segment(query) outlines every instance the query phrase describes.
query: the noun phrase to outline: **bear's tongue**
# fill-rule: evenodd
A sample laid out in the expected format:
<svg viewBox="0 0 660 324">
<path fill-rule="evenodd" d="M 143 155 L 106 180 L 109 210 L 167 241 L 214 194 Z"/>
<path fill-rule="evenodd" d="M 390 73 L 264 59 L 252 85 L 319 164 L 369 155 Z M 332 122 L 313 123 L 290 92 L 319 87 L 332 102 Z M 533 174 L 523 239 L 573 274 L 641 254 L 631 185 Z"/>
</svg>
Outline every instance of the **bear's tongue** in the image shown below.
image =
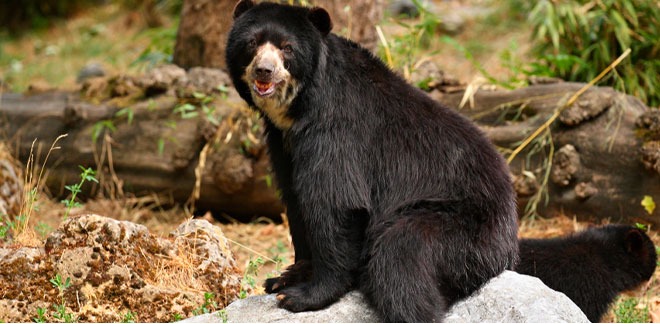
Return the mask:
<svg viewBox="0 0 660 324">
<path fill-rule="evenodd" d="M 274 86 L 272 82 L 262 82 L 258 80 L 254 80 L 254 88 L 257 92 L 259 95 L 263 96 L 271 94 L 274 90 Z"/>
</svg>

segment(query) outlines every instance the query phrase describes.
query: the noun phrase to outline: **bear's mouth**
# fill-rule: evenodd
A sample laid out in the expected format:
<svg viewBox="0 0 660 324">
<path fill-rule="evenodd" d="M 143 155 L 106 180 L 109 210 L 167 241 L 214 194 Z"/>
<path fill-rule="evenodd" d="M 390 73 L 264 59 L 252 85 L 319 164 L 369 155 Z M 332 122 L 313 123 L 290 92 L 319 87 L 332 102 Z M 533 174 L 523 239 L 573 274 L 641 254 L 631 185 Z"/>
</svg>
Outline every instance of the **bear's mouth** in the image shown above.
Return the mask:
<svg viewBox="0 0 660 324">
<path fill-rule="evenodd" d="M 263 97 L 271 95 L 275 90 L 277 84 L 276 84 L 272 82 L 263 82 L 258 80 L 254 80 L 253 87 L 253 89 L 258 95 Z"/>
</svg>

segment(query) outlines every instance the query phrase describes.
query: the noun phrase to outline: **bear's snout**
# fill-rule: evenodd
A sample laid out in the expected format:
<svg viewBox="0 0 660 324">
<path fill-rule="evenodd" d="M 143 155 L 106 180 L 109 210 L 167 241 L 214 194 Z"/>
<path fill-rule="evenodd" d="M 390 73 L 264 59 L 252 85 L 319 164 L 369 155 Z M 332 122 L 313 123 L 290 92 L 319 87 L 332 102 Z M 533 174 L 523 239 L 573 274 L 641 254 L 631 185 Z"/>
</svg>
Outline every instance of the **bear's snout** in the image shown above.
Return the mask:
<svg viewBox="0 0 660 324">
<path fill-rule="evenodd" d="M 255 71 L 255 75 L 257 80 L 262 81 L 270 81 L 272 78 L 273 72 L 276 68 L 276 63 L 271 60 L 266 59 L 262 59 L 256 64 Z"/>
<path fill-rule="evenodd" d="M 279 70 L 281 69 L 283 64 L 280 52 L 276 47 L 269 43 L 265 43 L 258 51 L 254 59 L 252 68 L 253 78 L 261 82 L 280 82 L 281 77 L 276 74 L 280 74 Z"/>
</svg>

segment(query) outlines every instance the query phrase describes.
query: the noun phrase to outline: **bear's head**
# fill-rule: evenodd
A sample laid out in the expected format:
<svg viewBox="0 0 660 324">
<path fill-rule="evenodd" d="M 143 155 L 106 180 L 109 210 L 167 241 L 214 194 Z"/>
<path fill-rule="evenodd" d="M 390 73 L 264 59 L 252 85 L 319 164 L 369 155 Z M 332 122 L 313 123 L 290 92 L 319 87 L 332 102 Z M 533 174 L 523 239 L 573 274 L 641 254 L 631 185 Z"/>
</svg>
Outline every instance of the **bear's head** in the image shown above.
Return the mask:
<svg viewBox="0 0 660 324">
<path fill-rule="evenodd" d="M 309 83 L 321 64 L 320 60 L 324 39 L 331 32 L 332 24 L 329 14 L 323 8 L 306 8 L 267 3 L 254 4 L 251 0 L 240 0 L 234 8 L 234 23 L 229 35 L 226 54 L 227 64 L 234 85 L 241 96 L 251 106 L 262 111 L 276 127 L 285 130 L 291 127 L 293 120 L 289 113 L 289 107 L 301 90 Z"/>
</svg>

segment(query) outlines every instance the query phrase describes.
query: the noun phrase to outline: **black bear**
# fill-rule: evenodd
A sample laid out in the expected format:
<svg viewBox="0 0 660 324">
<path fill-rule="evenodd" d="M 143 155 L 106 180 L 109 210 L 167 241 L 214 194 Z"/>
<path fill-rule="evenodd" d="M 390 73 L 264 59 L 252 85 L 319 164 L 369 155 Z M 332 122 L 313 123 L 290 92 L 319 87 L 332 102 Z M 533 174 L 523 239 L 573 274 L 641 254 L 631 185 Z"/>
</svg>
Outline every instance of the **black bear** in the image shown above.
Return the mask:
<svg viewBox="0 0 660 324">
<path fill-rule="evenodd" d="M 227 65 L 235 87 L 247 104 L 262 113 L 272 165 L 286 206 L 295 253 L 295 262 L 283 276 L 266 281 L 266 292 L 278 292 L 279 306 L 292 311 L 316 310 L 333 303 L 351 289 L 360 289 L 386 321 L 430 322 L 442 320 L 450 305 L 474 292 L 490 279 L 516 264 L 518 250 L 516 205 L 507 164 L 491 143 L 474 124 L 453 110 L 439 104 L 395 74 L 371 53 L 353 42 L 331 33 L 332 23 L 328 13 L 322 8 L 308 8 L 243 0 L 236 5 L 226 53 Z"/>
<path fill-rule="evenodd" d="M 657 257 L 654 244 L 641 229 L 625 225 L 609 225 L 601 227 L 594 227 L 570 236 L 552 239 L 520 239 L 520 263 L 515 270 L 520 273 L 538 277 L 549 287 L 565 294 L 580 307 L 591 322 L 599 322 L 609 305 L 620 292 L 630 290 L 650 279 L 656 268 Z"/>
</svg>

